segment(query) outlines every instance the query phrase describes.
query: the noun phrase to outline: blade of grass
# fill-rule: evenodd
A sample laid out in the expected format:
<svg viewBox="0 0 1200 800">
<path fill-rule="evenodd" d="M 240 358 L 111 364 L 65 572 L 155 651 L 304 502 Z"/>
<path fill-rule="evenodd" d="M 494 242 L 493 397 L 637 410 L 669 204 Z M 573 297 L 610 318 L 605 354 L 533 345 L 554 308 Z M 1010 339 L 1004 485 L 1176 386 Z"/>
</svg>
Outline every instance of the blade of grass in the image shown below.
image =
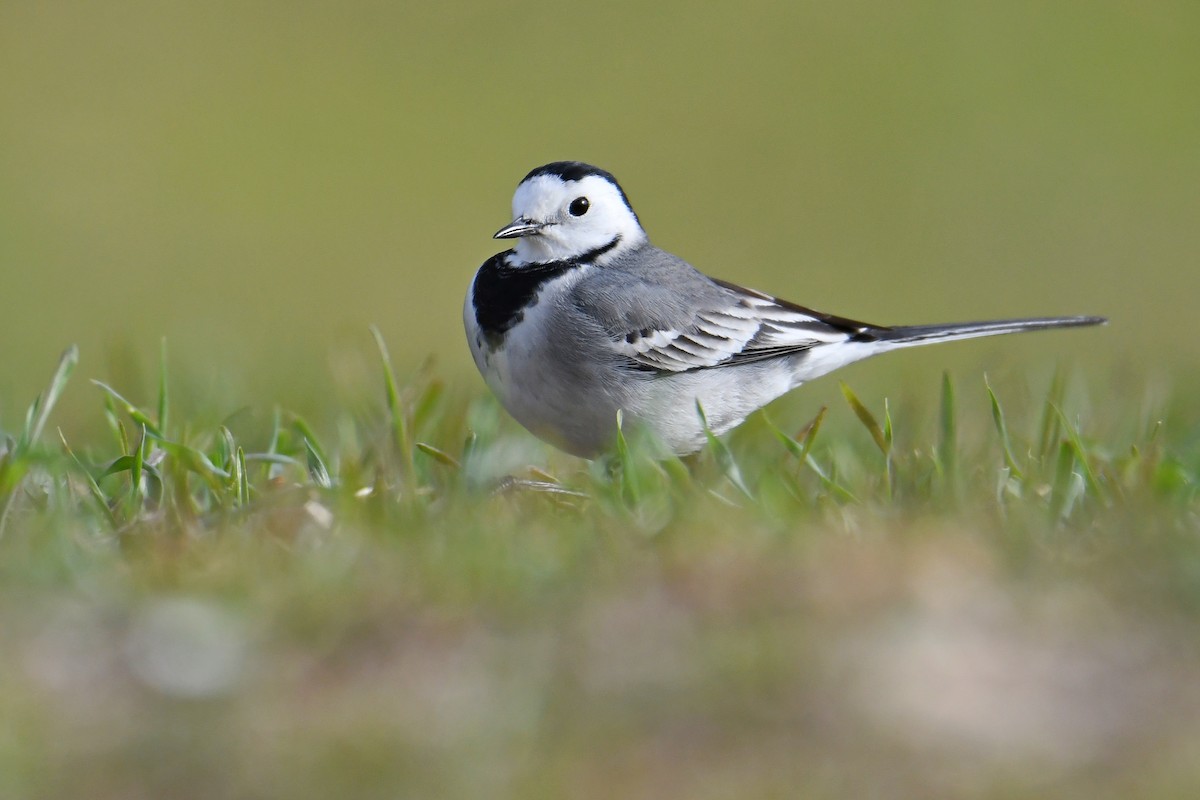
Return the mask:
<svg viewBox="0 0 1200 800">
<path fill-rule="evenodd" d="M 306 449 L 308 471 L 314 483 L 321 488 L 326 489 L 332 488 L 333 482 L 323 457 L 314 447 L 311 441 L 306 438 L 304 441 Z"/>
<path fill-rule="evenodd" d="M 219 461 L 224 469 L 234 475 L 234 462 L 236 459 L 236 454 L 237 446 L 233 434 L 224 424 L 219 427 L 219 437 L 218 442 L 220 446 L 218 450 Z"/>
<path fill-rule="evenodd" d="M 1011 473 L 1008 466 L 999 468 L 998 473 L 995 494 L 996 501 L 1001 511 L 1005 511 L 1007 507 L 1007 496 L 1015 485 L 1015 490 L 1019 495 L 1020 489 L 1020 484 L 1013 484 L 1011 481 Z"/>
<path fill-rule="evenodd" d="M 828 410 L 827 406 L 822 406 L 815 417 L 808 423 L 793 437 L 787 435 L 773 424 L 770 419 L 766 418 L 767 423 L 775 435 L 802 465 L 812 448 L 824 418 Z"/>
<path fill-rule="evenodd" d="M 327 463 L 328 459 L 326 452 L 319 440 L 306 420 L 298 415 L 290 413 L 291 425 L 305 443 L 307 449 L 313 450 L 323 463 Z"/>
<path fill-rule="evenodd" d="M 162 494 L 162 479 L 156 468 L 150 464 L 143 461 L 141 468 L 141 478 L 143 489 L 143 504 L 147 498 L 157 503 Z M 95 477 L 98 483 L 107 477 L 124 472 L 130 472 L 131 478 L 135 468 L 136 454 L 119 456 L 103 467 Z"/>
<path fill-rule="evenodd" d="M 33 445 L 40 436 L 50 414 L 60 398 L 70 377 L 78 362 L 79 356 L 78 346 L 72 344 L 62 354 L 43 400 L 40 396 L 32 407 L 37 406 L 37 412 L 33 419 L 32 427 L 26 427 L 24 439 L 26 448 Z"/>
<path fill-rule="evenodd" d="M 998 399 L 985 374 L 984 381 L 987 393 L 989 397 L 994 424 L 1000 437 L 1006 464 L 1013 476 L 1018 480 L 1023 480 L 1023 473 L 1017 464 L 1013 454 L 1009 435 L 1004 415 Z"/>
<path fill-rule="evenodd" d="M 883 435 L 887 448 L 887 454 L 890 456 L 893 450 L 894 440 L 894 431 L 892 419 L 890 413 L 890 403 L 888 397 L 883 397 L 884 409 Z"/>
<path fill-rule="evenodd" d="M 697 398 L 696 408 L 706 440 L 708 450 L 713 456 L 722 474 L 744 495 L 752 501 L 754 496 L 744 481 L 739 466 L 725 442 L 713 433 L 708 424 L 701 402 Z"/>
<path fill-rule="evenodd" d="M 282 411 L 277 404 L 273 410 L 272 432 L 265 455 L 270 456 L 278 455 L 282 426 Z M 268 480 L 273 480 L 281 476 L 283 472 L 283 468 L 280 464 L 273 462 L 268 459 L 262 459 L 267 461 L 264 477 Z M 293 463 L 298 463 L 292 459 L 288 459 Z"/>
<path fill-rule="evenodd" d="M 1076 462 L 1075 451 L 1067 440 L 1062 440 L 1059 447 L 1055 473 L 1055 479 L 1052 487 L 1050 509 L 1052 516 L 1060 521 L 1068 518 L 1083 487 L 1083 481 L 1074 468 Z"/>
<path fill-rule="evenodd" d="M 692 485 L 692 474 L 685 463 L 677 456 L 672 455 L 662 460 L 659 465 L 673 488 L 677 491 L 685 490 Z"/>
<path fill-rule="evenodd" d="M 41 405 L 43 396 L 39 394 L 34 399 L 26 411 L 21 437 L 18 441 L 15 449 L 21 454 L 28 449 L 32 441 L 32 433 Z"/>
<path fill-rule="evenodd" d="M 117 430 L 119 442 L 121 446 L 121 452 L 126 453 L 132 453 L 132 447 L 129 440 L 127 428 L 122 420 L 116 419 Z M 140 429 L 144 430 L 146 426 L 142 425 Z"/>
<path fill-rule="evenodd" d="M 940 470 L 949 482 L 955 481 L 957 472 L 957 417 L 955 389 L 949 371 L 943 373 L 939 421 L 938 462 Z"/>
<path fill-rule="evenodd" d="M 243 507 L 249 503 L 249 487 L 245 455 L 242 447 L 238 446 L 236 450 L 236 456 L 234 462 L 234 473 L 237 490 L 237 499 L 236 506 Z"/>
<path fill-rule="evenodd" d="M 1056 366 L 1044 406 L 1041 420 L 1038 450 L 1039 457 L 1044 458 L 1051 454 L 1060 434 L 1058 408 L 1062 407 L 1062 402 L 1065 391 L 1065 377 L 1061 366 Z"/>
<path fill-rule="evenodd" d="M 129 452 L 128 439 L 122 423 L 118 416 L 116 405 L 111 395 L 105 394 L 103 403 L 105 420 L 121 453 L 125 453 Z"/>
<path fill-rule="evenodd" d="M 885 473 L 887 496 L 890 501 L 893 497 L 895 489 L 895 477 L 893 461 L 894 430 L 890 413 L 890 404 L 888 398 L 883 397 L 884 411 L 883 434 L 886 445 L 885 460 Z"/>
<path fill-rule="evenodd" d="M 800 463 L 813 471 L 828 491 L 845 501 L 858 503 L 857 498 L 847 489 L 838 483 L 812 458 L 811 453 L 818 433 L 828 410 L 827 406 L 822 406 L 815 417 L 797 433 L 796 437 L 790 437 L 771 424 L 772 430 L 792 455 L 796 456 Z"/>
<path fill-rule="evenodd" d="M 789 436 L 776 426 L 769 418 L 764 415 L 765 421 L 775 437 L 779 440 L 793 457 L 803 460 L 804 450 L 802 443 Z"/>
<path fill-rule="evenodd" d="M 268 464 L 295 466 L 301 465 L 301 462 L 292 457 L 275 453 L 249 453 L 244 456 L 245 460 L 249 462 L 262 462 Z"/>
<path fill-rule="evenodd" d="M 214 492 L 220 492 L 223 488 L 222 483 L 230 479 L 230 473 L 214 464 L 208 456 L 201 451 L 183 444 L 155 437 L 159 446 L 169 455 L 177 459 L 186 470 L 200 476 Z M 147 430 L 147 435 L 153 436 L 153 433 Z"/>
<path fill-rule="evenodd" d="M 1104 498 L 1103 489 L 1089 463 L 1085 449 L 1076 428 L 1059 408 L 1055 407 L 1055 411 L 1067 435 L 1067 440 L 1074 453 L 1075 457 L 1083 472 L 1083 476 L 1086 481 L 1088 489 L 1098 498 Z"/>
<path fill-rule="evenodd" d="M 798 435 L 803 434 L 802 447 L 799 457 L 802 462 L 807 459 L 815 442 L 818 433 L 828 410 L 828 406 L 822 406 L 814 418 Z"/>
<path fill-rule="evenodd" d="M 841 382 L 840 387 L 845 398 L 858 418 L 867 429 L 877 446 L 886 458 L 890 453 L 890 444 L 885 433 L 873 415 L 859 399 L 849 386 L 845 382 Z"/>
<path fill-rule="evenodd" d="M 168 388 L 167 369 L 167 339 L 163 337 L 160 343 L 160 367 L 157 410 L 158 426 L 160 431 L 167 431 L 168 422 L 169 394 Z"/>
<path fill-rule="evenodd" d="M 132 509 L 136 510 L 141 507 L 143 496 L 143 476 L 146 430 L 142 425 L 140 440 L 131 455 L 133 459 L 131 470 L 130 500 Z"/>
<path fill-rule="evenodd" d="M 25 476 L 24 457 L 39 439 L 50 414 L 61 396 L 78 361 L 79 355 L 78 347 L 73 343 L 61 355 L 57 366 L 44 395 L 38 395 L 27 410 L 21 437 L 5 454 L 5 458 L 0 463 L 0 490 L 11 484 L 11 489 L 5 493 L 3 507 L 0 511 L 0 538 L 2 538 Z M 12 476 L 15 470 L 21 477 Z"/>
<path fill-rule="evenodd" d="M 417 442 L 416 447 L 419 451 L 432 458 L 437 462 L 455 469 L 459 469 L 461 465 L 459 461 L 442 450 L 424 442 Z"/>
<path fill-rule="evenodd" d="M 84 479 L 92 497 L 100 508 L 111 529 L 115 532 L 119 529 L 118 523 L 102 491 L 88 469 L 69 446 L 60 428 L 58 434 L 64 450 L 74 463 Z"/>
<path fill-rule="evenodd" d="M 15 447 L 15 441 L 6 436 L 0 439 L 0 494 L 4 494 L 11 478 L 15 483 L 16 478 L 10 474 L 10 470 L 15 471 L 13 467 L 13 450 Z"/>
<path fill-rule="evenodd" d="M 22 466 L 13 467 L 14 461 L 11 450 L 5 452 L 0 461 L 0 492 L 3 492 L 4 500 L 3 508 L 0 512 L 0 540 L 4 535 L 8 520 L 16 499 L 18 490 L 24 477 L 24 472 Z M 12 487 L 10 491 L 5 491 L 5 487 L 11 483 Z"/>
<path fill-rule="evenodd" d="M 127 415 L 140 424 L 145 426 L 146 430 L 156 438 L 166 439 L 162 432 L 148 415 L 125 398 L 110 386 L 99 380 L 92 379 L 92 383 L 107 393 Z"/>
<path fill-rule="evenodd" d="M 1084 495 L 1085 489 L 1085 479 L 1078 472 L 1072 471 L 1070 474 L 1070 478 L 1060 514 L 1060 519 L 1065 520 L 1069 518 L 1073 511 L 1079 499 Z"/>
<path fill-rule="evenodd" d="M 623 411 L 618 408 L 616 418 L 617 423 L 616 438 L 616 454 L 621 473 L 620 483 L 623 495 L 630 506 L 637 506 L 640 500 L 640 487 L 637 478 L 637 474 L 631 449 L 624 433 L 623 422 Z"/>
<path fill-rule="evenodd" d="M 835 473 L 828 473 L 823 469 L 820 466 L 810 454 L 806 459 L 805 463 L 818 477 L 826 489 L 843 500 L 855 503 L 860 503 L 854 494 L 837 482 Z"/>
<path fill-rule="evenodd" d="M 415 463 L 411 436 L 387 347 L 382 334 L 376 326 L 372 325 L 370 330 L 375 340 L 379 353 L 384 374 L 387 407 L 390 415 L 395 444 L 400 453 L 405 473 L 404 480 L 411 493 L 416 484 Z"/>
<path fill-rule="evenodd" d="M 101 480 L 112 475 L 128 471 L 132 471 L 134 459 L 133 455 L 124 455 L 115 459 L 106 465 L 100 472 L 97 480 Z"/>
<path fill-rule="evenodd" d="M 884 405 L 885 423 L 882 428 L 876 419 L 846 383 L 842 382 L 840 386 L 844 396 L 858 418 L 867 429 L 884 457 L 884 473 L 887 498 L 891 500 L 893 493 L 892 444 L 892 428 L 888 404 L 885 397 Z"/>
</svg>

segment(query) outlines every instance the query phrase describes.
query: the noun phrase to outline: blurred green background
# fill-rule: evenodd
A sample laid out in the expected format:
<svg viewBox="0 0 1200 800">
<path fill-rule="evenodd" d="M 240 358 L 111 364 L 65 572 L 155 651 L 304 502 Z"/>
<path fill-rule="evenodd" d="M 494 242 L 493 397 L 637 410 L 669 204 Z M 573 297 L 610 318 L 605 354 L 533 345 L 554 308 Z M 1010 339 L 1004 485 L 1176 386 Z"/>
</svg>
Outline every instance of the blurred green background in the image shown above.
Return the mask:
<svg viewBox="0 0 1200 800">
<path fill-rule="evenodd" d="M 893 399 L 901 492 L 845 505 L 820 494 L 733 507 L 698 482 L 661 521 L 594 504 L 574 512 L 537 495 L 488 498 L 460 472 L 440 472 L 422 514 L 370 501 L 299 486 L 258 494 L 250 513 L 214 516 L 178 535 L 168 515 L 146 516 L 112 540 L 94 535 L 73 491 L 19 494 L 0 566 L 0 797 L 76 798 L 717 797 L 857 797 L 1193 797 L 1200 758 L 1195 487 L 1200 341 L 1200 2 L 1110 1 L 633 3 L 0 2 L 0 431 L 15 432 L 67 343 L 78 342 L 83 360 L 51 422 L 94 464 L 88 436 L 105 434 L 98 377 L 149 408 L 161 337 L 171 346 L 171 417 L 181 439 L 204 440 L 236 409 L 300 411 L 340 451 L 348 490 L 358 449 L 352 411 L 374 398 L 364 431 L 386 418 L 369 324 L 381 326 L 403 382 L 428 356 L 452 387 L 445 417 L 461 416 L 461 390 L 484 395 L 461 334 L 461 298 L 526 171 L 551 159 L 588 159 L 619 176 L 654 240 L 711 273 L 835 313 L 888 324 L 1068 313 L 1109 314 L 1109 328 L 976 342 L 891 356 L 841 373 L 876 412 Z M 979 376 L 989 370 L 1019 438 L 1034 425 L 1055 363 L 1071 378 L 1063 419 L 1075 418 L 1117 502 L 1079 495 L 1079 520 L 1054 519 L 1035 476 L 1073 470 L 1070 452 L 1011 488 Z M 878 454 L 831 381 L 794 393 L 776 419 L 790 432 L 831 406 L 817 457 L 869 489 Z M 963 508 L 949 506 L 954 479 L 920 490 L 944 366 L 960 387 Z M 760 420 L 747 426 L 743 462 L 781 474 L 782 451 Z M 431 441 L 460 454 L 460 418 Z"/>
<path fill-rule="evenodd" d="M 871 367 L 871 377 L 927 367 L 930 386 L 942 364 L 986 368 L 997 362 L 1191 365 L 1199 352 L 1200 235 L 1200 5 L 1193 2 L 747 2 L 702 8 L 690 3 L 40 3 L 9 0 L 0 5 L 0 296 L 3 312 L 0 425 L 12 429 L 67 343 L 81 344 L 83 376 L 119 380 L 119 363 L 154 364 L 162 335 L 190 386 L 181 403 L 216 395 L 250 405 L 303 404 L 353 352 L 370 353 L 367 325 L 379 324 L 404 369 L 432 354 L 446 377 L 480 392 L 461 333 L 461 298 L 475 268 L 498 248 L 489 235 L 508 219 L 511 191 L 528 169 L 550 160 L 583 158 L 620 177 L 654 240 L 709 272 L 832 312 L 887 323 L 1066 313 L 1108 313 L 1109 329 L 937 349 Z"/>
</svg>

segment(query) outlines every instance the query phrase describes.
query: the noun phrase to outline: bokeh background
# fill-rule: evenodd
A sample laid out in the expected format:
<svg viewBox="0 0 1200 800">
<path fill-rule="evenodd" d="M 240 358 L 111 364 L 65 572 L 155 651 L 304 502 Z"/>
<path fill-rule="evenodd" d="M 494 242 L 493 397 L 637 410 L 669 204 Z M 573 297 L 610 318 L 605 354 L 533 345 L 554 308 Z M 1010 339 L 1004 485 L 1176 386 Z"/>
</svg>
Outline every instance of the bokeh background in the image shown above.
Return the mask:
<svg viewBox="0 0 1200 800">
<path fill-rule="evenodd" d="M 475 267 L 498 248 L 489 235 L 509 218 L 510 192 L 529 168 L 556 159 L 585 159 L 613 171 L 623 182 L 653 239 L 708 271 L 818 308 L 884 323 L 1063 313 L 1108 313 L 1110 328 L 915 352 L 855 374 L 886 388 L 906 369 L 933 382 L 943 364 L 973 370 L 1027 362 L 1186 372 L 1200 351 L 1195 305 L 1200 292 L 1200 6 L 1189 2 L 747 2 L 699 7 L 689 3 L 311 3 L 40 3 L 9 0 L 0 5 L 0 423 L 11 430 L 69 342 L 82 346 L 81 375 L 117 381 L 139 400 L 151 381 L 114 373 L 132 362 L 153 370 L 162 336 L 170 343 L 180 402 L 301 406 L 320 396 L 347 353 L 370 352 L 369 323 L 380 325 L 402 370 L 432 355 L 445 378 L 482 393 L 461 336 L 461 300 Z M 77 382 L 64 406 L 70 416 L 99 398 Z"/>
<path fill-rule="evenodd" d="M 258 492 L 250 513 L 202 517 L 179 533 L 168 514 L 142 513 L 114 539 L 92 532 L 72 493 L 21 493 L 0 546 L 0 798 L 630 798 L 820 797 L 1193 798 L 1200 778 L 1200 590 L 1194 485 L 1200 390 L 1200 4 L 1194 0 L 737 2 L 197 2 L 0 0 L 0 431 L 14 432 L 68 343 L 80 344 L 82 362 L 51 420 L 90 464 L 112 457 L 96 377 L 151 407 L 161 339 L 169 341 L 172 424 L 194 443 L 244 408 L 267 431 L 275 406 L 303 414 L 326 443 L 339 442 L 349 489 L 359 434 L 386 419 L 370 324 L 384 333 L 403 383 L 431 357 L 451 417 L 484 391 L 461 334 L 461 298 L 526 171 L 551 159 L 586 159 L 619 175 L 654 240 L 712 273 L 838 314 L 891 324 L 1066 313 L 1109 314 L 1109 328 L 982 341 L 898 354 L 839 373 L 876 413 L 892 399 L 901 491 L 854 504 L 761 491 L 758 502 L 732 506 L 706 490 L 614 507 L 596 469 L 591 504 L 576 510 L 540 495 L 492 496 L 440 471 L 427 504 L 398 484 L 361 501 L 288 485 Z M 989 372 L 1019 437 L 1036 427 L 1053 369 L 1068 375 L 1065 409 L 1119 500 L 1075 495 L 1055 519 L 1072 458 L 1038 465 L 1055 485 L 1007 481 L 980 376 Z M 770 414 L 790 432 L 830 406 L 817 457 L 869 490 L 878 453 L 829 378 L 779 401 Z M 958 385 L 962 478 L 924 487 L 943 368 Z M 732 440 L 742 464 L 767 471 L 779 462 L 742 456 L 779 448 L 759 417 Z M 549 470 L 579 483 L 587 464 L 548 456 Z M 231 427 L 250 452 L 267 444 L 243 416 Z M 485 432 L 491 454 L 532 439 Z M 473 406 L 471 421 L 503 419 L 485 400 Z M 515 458 L 545 466 L 545 451 L 519 446 Z"/>
</svg>

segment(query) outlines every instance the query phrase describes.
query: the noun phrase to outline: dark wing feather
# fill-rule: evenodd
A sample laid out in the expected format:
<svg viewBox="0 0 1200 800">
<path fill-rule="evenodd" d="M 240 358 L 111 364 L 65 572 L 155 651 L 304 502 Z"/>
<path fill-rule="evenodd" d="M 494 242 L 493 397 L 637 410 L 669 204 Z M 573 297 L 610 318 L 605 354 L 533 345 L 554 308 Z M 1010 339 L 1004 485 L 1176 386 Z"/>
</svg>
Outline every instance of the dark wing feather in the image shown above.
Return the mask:
<svg viewBox="0 0 1200 800">
<path fill-rule="evenodd" d="M 673 326 L 653 326 L 626 332 L 613 341 L 613 348 L 639 368 L 653 371 L 677 373 L 697 369 L 737 365 L 795 354 L 816 346 L 859 337 L 872 338 L 884 328 L 818 312 L 723 281 L 712 281 L 725 290 L 701 305 L 686 323 Z"/>
</svg>

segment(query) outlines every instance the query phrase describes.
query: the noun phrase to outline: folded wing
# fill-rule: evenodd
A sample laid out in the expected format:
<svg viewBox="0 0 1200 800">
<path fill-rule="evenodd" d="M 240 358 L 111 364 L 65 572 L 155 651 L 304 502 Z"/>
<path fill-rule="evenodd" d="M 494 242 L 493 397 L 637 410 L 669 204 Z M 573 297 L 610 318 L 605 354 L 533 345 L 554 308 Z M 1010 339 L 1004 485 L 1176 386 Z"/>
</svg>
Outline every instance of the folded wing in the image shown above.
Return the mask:
<svg viewBox="0 0 1200 800">
<path fill-rule="evenodd" d="M 671 326 L 651 326 L 630 330 L 613 342 L 613 348 L 640 369 L 665 372 L 682 372 L 695 369 L 729 366 L 800 353 L 819 345 L 834 343 L 856 338 L 873 339 L 887 329 L 821 313 L 730 283 L 716 281 L 725 291 L 697 307 L 687 324 Z"/>
</svg>

